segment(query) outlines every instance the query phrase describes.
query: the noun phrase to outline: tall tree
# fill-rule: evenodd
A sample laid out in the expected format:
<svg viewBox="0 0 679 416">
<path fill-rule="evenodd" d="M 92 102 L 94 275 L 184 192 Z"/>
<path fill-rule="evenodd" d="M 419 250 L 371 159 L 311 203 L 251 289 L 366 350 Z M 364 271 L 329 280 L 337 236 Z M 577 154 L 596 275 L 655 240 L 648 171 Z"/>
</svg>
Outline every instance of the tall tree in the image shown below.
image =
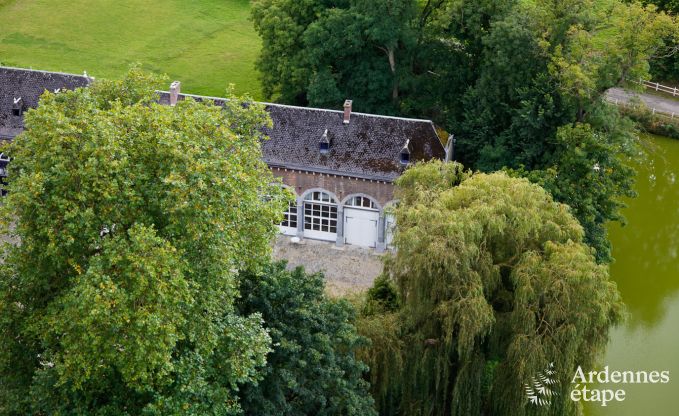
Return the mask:
<svg viewBox="0 0 679 416">
<path fill-rule="evenodd" d="M 267 357 L 262 380 L 255 385 L 244 385 L 240 392 L 244 414 L 253 416 L 284 415 L 370 416 L 375 414 L 372 399 L 368 391 L 369 384 L 363 379 L 363 374 L 368 368 L 355 357 L 357 349 L 366 345 L 368 340 L 359 336 L 354 325 L 355 315 L 353 307 L 344 299 L 330 299 L 324 293 L 325 286 L 323 274 L 307 274 L 301 267 L 288 272 L 285 262 L 277 262 L 267 266 L 261 274 L 247 272 L 240 275 L 241 298 L 236 302 L 237 308 L 242 315 L 261 313 L 273 342 L 273 350 Z"/>
<path fill-rule="evenodd" d="M 354 99 L 357 109 L 392 113 L 399 104 L 402 79 L 406 76 L 411 64 L 410 52 L 416 41 L 416 33 L 411 27 L 416 11 L 416 2 L 409 0 L 381 0 L 377 2 L 364 0 L 291 2 L 286 0 L 258 0 L 253 3 L 253 18 L 255 26 L 264 42 L 264 48 L 259 61 L 265 88 L 265 93 L 270 96 L 278 95 L 282 101 L 320 106 L 337 107 L 345 97 Z"/>
<path fill-rule="evenodd" d="M 507 168 L 522 172 L 560 170 L 560 161 L 578 157 L 576 148 L 560 146 L 559 131 L 569 125 L 588 124 L 610 152 L 605 158 L 610 161 L 619 156 L 627 157 L 634 152 L 634 127 L 608 108 L 603 94 L 612 86 L 627 86 L 629 80 L 648 77 L 649 61 L 672 51 L 679 37 L 677 20 L 649 6 L 619 0 L 517 1 L 464 0 L 398 1 L 373 2 L 367 8 L 361 0 L 304 2 L 313 5 L 313 12 L 300 13 L 300 6 L 293 6 L 286 0 L 257 0 L 254 7 L 254 19 L 264 43 L 260 66 L 270 94 L 279 91 L 278 100 L 287 101 L 302 97 L 297 103 L 339 108 L 344 98 L 353 98 L 356 109 L 430 118 L 458 137 L 457 159 L 474 170 L 491 171 Z M 579 187 L 580 183 L 560 181 L 560 191 L 551 186 L 557 200 L 573 204 L 577 218 L 585 225 L 586 241 L 596 249 L 599 262 L 612 259 L 604 224 L 620 219 L 621 200 L 631 195 L 632 171 L 619 162 L 614 169 L 617 181 L 611 192 L 602 188 L 589 188 L 584 194 L 595 195 L 595 204 L 572 193 L 570 199 L 561 199 L 566 189 Z M 290 22 L 296 22 L 294 35 L 280 35 Z M 589 204 L 594 216 L 579 207 Z M 592 166 L 603 163 L 592 159 Z"/>
<path fill-rule="evenodd" d="M 590 367 L 607 343 L 609 328 L 621 318 L 621 301 L 614 283 L 609 280 L 607 266 L 597 264 L 591 250 L 583 241 L 583 230 L 565 205 L 555 202 L 545 190 L 525 179 L 512 178 L 503 173 L 472 175 L 462 172 L 461 165 L 436 162 L 410 168 L 397 182 L 400 203 L 395 212 L 398 227 L 394 238 L 395 254 L 385 265 L 385 273 L 395 284 L 400 306 L 377 310 L 363 319 L 360 329 L 374 341 L 366 355 L 370 364 L 374 392 L 382 414 L 426 415 L 539 414 L 565 415 L 578 413 L 577 405 L 568 396 L 570 376 L 577 366 Z M 550 362 L 554 363 L 559 383 L 550 407 L 539 408 L 528 403 L 524 385 L 546 368 Z"/>
<path fill-rule="evenodd" d="M 655 57 L 651 62 L 651 69 L 650 67 L 651 78 L 657 81 L 664 81 L 679 82 L 679 46 L 677 41 L 672 42 L 671 38 L 665 41 L 675 45 L 672 50 Z M 655 4 L 659 9 L 675 16 L 679 13 L 679 1 L 675 0 L 646 0 L 645 4 Z"/>
<path fill-rule="evenodd" d="M 610 249 L 605 226 L 607 222 L 621 220 L 620 210 L 623 198 L 632 196 L 633 170 L 625 162 L 635 155 L 635 126 L 623 118 L 605 102 L 604 95 L 608 88 L 647 76 L 649 59 L 659 52 L 668 49 L 664 39 L 678 34 L 676 20 L 650 7 L 643 7 L 636 3 L 627 5 L 616 1 L 593 2 L 588 0 L 574 0 L 566 2 L 521 3 L 496 20 L 484 41 L 485 59 L 481 65 L 479 79 L 466 96 L 467 110 L 458 132 L 463 137 L 458 141 L 462 160 L 479 170 L 490 171 L 506 167 L 523 171 L 552 171 L 559 179 L 546 186 L 558 201 L 571 205 L 577 218 L 585 227 L 587 243 L 594 247 L 599 261 L 610 261 Z M 582 135 L 566 144 L 564 133 L 579 125 L 588 130 L 602 151 L 583 153 Z M 569 162 L 576 159 L 587 160 L 590 170 L 607 165 L 596 172 L 608 185 L 599 187 L 599 182 L 582 182 L 583 170 L 576 174 Z M 529 56 L 525 63 L 520 62 L 524 56 Z M 540 175 L 527 175 L 535 180 Z"/>
<path fill-rule="evenodd" d="M 4 151 L 11 155 L 9 194 L 0 209 L 3 231 L 21 243 L 4 243 L 0 283 L 0 413 L 9 415 L 42 414 L 106 415 L 231 414 L 239 412 L 236 384 L 254 381 L 271 344 L 259 314 L 239 315 L 233 305 L 237 292 L 236 269 L 257 268 L 268 251 L 283 199 L 260 155 L 260 128 L 270 122 L 261 106 L 233 99 L 223 108 L 187 99 L 174 107 L 157 105 L 154 90 L 159 80 L 134 68 L 122 82 L 98 81 L 90 88 L 58 93 L 44 93 L 39 108 L 26 112 L 24 132 Z"/>
<path fill-rule="evenodd" d="M 679 1 L 675 0 L 645 0 L 644 3 L 647 4 L 653 4 L 657 6 L 661 10 L 671 13 L 675 14 L 679 12 Z"/>
</svg>

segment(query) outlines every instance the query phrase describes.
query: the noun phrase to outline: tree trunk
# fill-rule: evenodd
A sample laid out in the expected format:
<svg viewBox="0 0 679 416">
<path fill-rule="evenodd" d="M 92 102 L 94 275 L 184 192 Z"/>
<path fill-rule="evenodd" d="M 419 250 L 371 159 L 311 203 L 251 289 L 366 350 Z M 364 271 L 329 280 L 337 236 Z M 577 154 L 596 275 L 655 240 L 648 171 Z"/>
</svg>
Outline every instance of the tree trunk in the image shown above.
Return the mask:
<svg viewBox="0 0 679 416">
<path fill-rule="evenodd" d="M 398 80 L 396 76 L 396 70 L 395 53 L 394 48 L 387 48 L 387 54 L 391 71 L 393 76 L 393 81 L 392 98 L 395 104 L 397 102 L 399 95 L 399 89 Z"/>
</svg>

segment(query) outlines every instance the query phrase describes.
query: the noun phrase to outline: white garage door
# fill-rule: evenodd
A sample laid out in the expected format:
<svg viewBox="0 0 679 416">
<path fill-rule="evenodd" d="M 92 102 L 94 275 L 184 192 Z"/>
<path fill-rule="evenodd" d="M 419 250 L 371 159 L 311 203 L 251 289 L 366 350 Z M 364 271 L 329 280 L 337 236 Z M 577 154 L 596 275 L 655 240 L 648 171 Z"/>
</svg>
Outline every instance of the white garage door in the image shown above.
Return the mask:
<svg viewBox="0 0 679 416">
<path fill-rule="evenodd" d="M 379 212 L 376 208 L 374 203 L 365 197 L 358 196 L 353 198 L 348 202 L 344 212 L 344 229 L 345 243 L 363 247 L 375 247 L 377 242 L 378 235 Z"/>
</svg>

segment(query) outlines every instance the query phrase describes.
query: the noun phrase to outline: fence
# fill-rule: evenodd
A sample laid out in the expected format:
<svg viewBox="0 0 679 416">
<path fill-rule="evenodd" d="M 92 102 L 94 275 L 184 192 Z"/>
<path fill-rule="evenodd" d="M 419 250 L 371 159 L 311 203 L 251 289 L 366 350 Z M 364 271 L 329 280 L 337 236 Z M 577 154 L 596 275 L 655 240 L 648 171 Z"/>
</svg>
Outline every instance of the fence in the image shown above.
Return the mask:
<svg viewBox="0 0 679 416">
<path fill-rule="evenodd" d="M 673 96 L 679 96 L 679 90 L 675 87 L 671 87 L 660 84 L 656 82 L 648 81 L 640 79 L 637 83 L 646 87 L 646 88 L 667 93 Z"/>
<path fill-rule="evenodd" d="M 647 105 L 645 105 L 651 112 L 654 115 L 666 118 L 672 120 L 676 117 L 679 122 L 679 113 L 663 111 Z M 611 97 L 606 97 L 607 101 L 608 101 L 618 106 L 631 108 L 635 108 L 629 102 L 615 98 Z"/>
</svg>

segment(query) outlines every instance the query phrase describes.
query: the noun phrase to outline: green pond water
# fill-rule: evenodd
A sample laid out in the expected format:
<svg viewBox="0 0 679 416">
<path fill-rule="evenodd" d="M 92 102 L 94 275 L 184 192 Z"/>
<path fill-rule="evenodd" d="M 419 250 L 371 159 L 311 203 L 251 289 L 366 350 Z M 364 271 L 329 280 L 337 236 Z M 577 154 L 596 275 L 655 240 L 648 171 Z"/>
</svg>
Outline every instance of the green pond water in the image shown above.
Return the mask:
<svg viewBox="0 0 679 416">
<path fill-rule="evenodd" d="M 616 282 L 627 307 L 628 315 L 626 322 L 612 331 L 609 346 L 600 364 L 609 366 L 609 370 L 622 370 L 670 371 L 670 382 L 666 384 L 615 384 L 601 385 L 597 388 L 614 389 L 623 388 L 626 392 L 625 400 L 620 403 L 611 402 L 605 407 L 590 404 L 587 408 L 587 416 L 665 415 L 679 415 L 679 141 L 658 136 L 646 136 L 643 141 L 648 153 L 648 160 L 640 166 L 636 185 L 638 197 L 630 201 L 625 211 L 628 224 L 623 227 L 616 225 L 609 227 L 615 261 L 611 268 L 611 276 Z"/>
</svg>

